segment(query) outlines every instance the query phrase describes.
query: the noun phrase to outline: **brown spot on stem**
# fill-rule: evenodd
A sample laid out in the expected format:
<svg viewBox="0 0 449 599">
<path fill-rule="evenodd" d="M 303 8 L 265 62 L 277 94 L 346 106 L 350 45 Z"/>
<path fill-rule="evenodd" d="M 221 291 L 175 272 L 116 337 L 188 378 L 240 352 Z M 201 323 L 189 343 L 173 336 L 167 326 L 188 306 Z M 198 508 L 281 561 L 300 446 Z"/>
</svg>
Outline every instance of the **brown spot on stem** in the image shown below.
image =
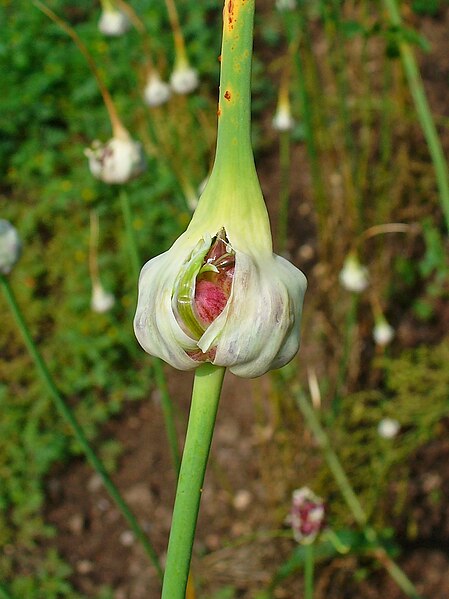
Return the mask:
<svg viewBox="0 0 449 599">
<path fill-rule="evenodd" d="M 224 93 L 224 98 L 228 101 L 232 100 L 231 99 L 231 94 L 229 90 L 226 90 L 225 95 Z"/>
<path fill-rule="evenodd" d="M 222 63 L 221 62 L 222 58 L 220 54 L 218 57 L 218 62 Z"/>
<path fill-rule="evenodd" d="M 222 116 L 221 115 L 221 111 L 220 107 L 218 107 L 217 114 L 218 117 Z"/>
</svg>

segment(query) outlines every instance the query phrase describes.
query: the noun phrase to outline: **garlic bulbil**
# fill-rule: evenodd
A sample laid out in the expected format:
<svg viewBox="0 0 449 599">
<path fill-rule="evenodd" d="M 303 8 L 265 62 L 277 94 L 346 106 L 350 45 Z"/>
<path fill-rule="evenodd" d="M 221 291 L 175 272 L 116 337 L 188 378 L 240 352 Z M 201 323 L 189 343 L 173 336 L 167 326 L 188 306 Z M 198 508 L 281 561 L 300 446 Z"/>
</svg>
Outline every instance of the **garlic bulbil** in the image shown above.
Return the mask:
<svg viewBox="0 0 449 599">
<path fill-rule="evenodd" d="M 122 184 L 140 175 L 146 169 L 146 159 L 141 144 L 126 136 L 116 137 L 112 138 L 104 144 L 97 140 L 93 142 L 92 147 L 85 150 L 85 154 L 88 158 L 90 171 L 94 177 L 108 184 Z"/>
<path fill-rule="evenodd" d="M 355 253 L 350 253 L 345 260 L 343 267 L 339 274 L 339 279 L 342 286 L 347 290 L 356 293 L 362 293 L 367 288 L 369 284 L 368 271 L 366 267 L 360 264 L 358 257 Z"/>
<path fill-rule="evenodd" d="M 151 73 L 147 81 L 143 94 L 145 103 L 150 107 L 157 107 L 167 102 L 171 95 L 171 90 L 169 84 L 163 82 L 157 73 Z"/>
<path fill-rule="evenodd" d="M 131 24 L 126 14 L 122 11 L 113 8 L 109 8 L 102 11 L 98 24 L 99 31 L 106 36 L 115 37 L 121 36 L 129 30 Z"/>
<path fill-rule="evenodd" d="M 16 263 L 20 258 L 22 247 L 21 241 L 18 233 L 15 227 L 8 221 L 4 219 L 0 219 L 0 273 L 4 275 L 9 274 Z"/>
</svg>

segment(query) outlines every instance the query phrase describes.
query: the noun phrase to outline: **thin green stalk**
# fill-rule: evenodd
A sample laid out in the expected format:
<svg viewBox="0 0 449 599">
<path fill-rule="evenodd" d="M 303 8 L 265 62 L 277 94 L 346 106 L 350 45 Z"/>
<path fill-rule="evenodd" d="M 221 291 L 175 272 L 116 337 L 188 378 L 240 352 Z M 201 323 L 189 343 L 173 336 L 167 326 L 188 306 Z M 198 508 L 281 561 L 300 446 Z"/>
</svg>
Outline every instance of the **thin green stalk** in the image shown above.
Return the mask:
<svg viewBox="0 0 449 599">
<path fill-rule="evenodd" d="M 427 99 L 419 69 L 412 49 L 406 39 L 400 39 L 399 48 L 403 66 L 414 102 L 417 115 L 426 140 L 434 167 L 441 203 L 447 228 L 449 232 L 449 185 L 448 166 Z M 396 0 L 383 0 L 392 25 L 398 28 L 402 27 L 402 20 Z"/>
<path fill-rule="evenodd" d="M 313 599 L 314 593 L 314 563 L 315 559 L 314 554 L 314 544 L 310 543 L 305 546 L 305 552 L 304 575 L 304 583 L 305 587 L 304 592 L 304 599 Z"/>
<path fill-rule="evenodd" d="M 141 543 L 152 562 L 160 578 L 162 578 L 162 570 L 156 553 L 152 545 L 125 501 L 107 473 L 104 465 L 90 445 L 82 429 L 75 416 L 57 387 L 38 348 L 33 339 L 8 280 L 5 276 L 0 275 L 0 279 L 4 294 L 21 333 L 28 351 L 34 362 L 40 376 L 57 409 L 61 415 L 71 427 L 76 438 L 91 465 L 101 478 L 107 491 L 128 523 L 132 531 Z"/>
<path fill-rule="evenodd" d="M 290 186 L 290 135 L 290 131 L 284 131 L 280 133 L 280 169 L 281 181 L 279 197 L 277 236 L 277 245 L 280 255 L 284 254 L 287 248 L 288 228 L 288 217 Z"/>
<path fill-rule="evenodd" d="M 396 563 L 392 560 L 383 547 L 375 530 L 367 524 L 367 516 L 349 481 L 347 476 L 336 454 L 332 448 L 327 434 L 320 422 L 312 406 L 302 391 L 297 389 L 295 395 L 297 403 L 309 427 L 321 448 L 330 470 L 341 492 L 343 497 L 355 520 L 364 531 L 366 538 L 375 546 L 374 554 L 402 590 L 412 599 L 421 599 L 413 584 Z"/>
<path fill-rule="evenodd" d="M 164 420 L 164 424 L 167 436 L 173 464 L 176 472 L 179 473 L 180 461 L 180 455 L 175 424 L 173 404 L 169 394 L 162 361 L 157 358 L 153 358 L 152 363 L 157 387 L 161 395 L 161 403 Z M 120 200 L 127 241 L 129 255 L 133 270 L 135 282 L 138 282 L 141 266 L 141 259 L 134 227 L 132 221 L 132 211 L 129 196 L 126 190 L 122 187 L 120 191 Z"/>
<path fill-rule="evenodd" d="M 196 369 L 187 433 L 179 476 L 169 541 L 165 574 L 162 593 L 162 599 L 184 599 L 189 572 L 193 544 L 203 484 L 212 438 L 225 369 L 208 364 L 204 364 Z"/>
</svg>

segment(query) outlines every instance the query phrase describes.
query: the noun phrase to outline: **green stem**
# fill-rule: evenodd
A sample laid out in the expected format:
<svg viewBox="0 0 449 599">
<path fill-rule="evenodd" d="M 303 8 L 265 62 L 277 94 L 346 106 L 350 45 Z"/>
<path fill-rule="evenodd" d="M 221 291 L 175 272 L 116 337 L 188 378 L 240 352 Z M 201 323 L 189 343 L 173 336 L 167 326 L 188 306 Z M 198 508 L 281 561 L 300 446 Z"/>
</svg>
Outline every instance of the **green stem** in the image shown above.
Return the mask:
<svg viewBox="0 0 449 599">
<path fill-rule="evenodd" d="M 225 369 L 208 363 L 197 368 L 195 375 L 190 413 L 177 489 L 168 548 L 165 574 L 162 593 L 162 599 L 184 599 L 189 572 L 193 544 L 203 484 L 212 438 Z"/>
<path fill-rule="evenodd" d="M 305 587 L 304 594 L 304 599 L 313 599 L 314 593 L 314 547 L 313 542 L 305 546 L 304 580 Z"/>
<path fill-rule="evenodd" d="M 448 167 L 439 137 L 426 96 L 422 79 L 420 73 L 413 51 L 408 43 L 402 39 L 399 43 L 400 54 L 404 69 L 412 96 L 419 121 L 428 145 L 436 176 L 442 208 L 448 231 L 449 231 L 449 184 Z M 402 27 L 402 20 L 396 0 L 384 0 L 384 5 L 389 15 L 392 25 L 398 28 Z"/>
<path fill-rule="evenodd" d="M 332 410 L 334 418 L 338 414 L 340 410 L 344 384 L 348 370 L 348 366 L 352 349 L 354 345 L 353 343 L 354 331 L 357 324 L 357 315 L 359 303 L 359 295 L 356 293 L 352 293 L 350 309 L 347 312 L 345 322 L 343 349 L 343 354 L 340 361 L 337 377 L 334 398 L 332 402 Z"/>
<path fill-rule="evenodd" d="M 164 419 L 164 424 L 167 436 L 173 463 L 176 473 L 178 473 L 180 464 L 180 456 L 175 423 L 173 404 L 170 397 L 164 372 L 162 362 L 157 358 L 153 358 L 152 363 L 157 387 L 161 395 L 161 403 Z M 120 191 L 120 200 L 125 228 L 128 250 L 134 274 L 134 280 L 138 282 L 141 266 L 141 259 L 134 227 L 132 221 L 132 209 L 127 191 L 122 187 Z"/>
<path fill-rule="evenodd" d="M 288 230 L 289 186 L 290 188 L 290 131 L 285 131 L 280 133 L 280 169 L 281 181 L 279 197 L 277 236 L 277 247 L 280 254 L 284 254 L 287 248 Z"/>
<path fill-rule="evenodd" d="M 8 280 L 5 276 L 0 275 L 0 279 L 4 294 L 21 333 L 28 351 L 34 362 L 39 374 L 60 414 L 71 427 L 76 438 L 91 465 L 101 478 L 107 491 L 128 523 L 132 531 L 141 543 L 157 571 L 158 575 L 162 579 L 162 570 L 156 552 L 125 501 L 107 473 L 104 465 L 90 445 L 81 427 L 72 411 L 59 391 L 32 337 Z"/>
<path fill-rule="evenodd" d="M 297 403 L 307 423 L 323 452 L 325 458 L 343 497 L 355 520 L 364 531 L 366 537 L 375 547 L 374 554 L 402 590 L 413 599 L 420 599 L 418 592 L 406 575 L 390 557 L 382 546 L 381 542 L 375 530 L 367 524 L 367 516 L 351 485 L 347 476 L 336 454 L 332 448 L 327 434 L 320 422 L 312 406 L 302 391 L 298 389 L 295 394 Z"/>
</svg>

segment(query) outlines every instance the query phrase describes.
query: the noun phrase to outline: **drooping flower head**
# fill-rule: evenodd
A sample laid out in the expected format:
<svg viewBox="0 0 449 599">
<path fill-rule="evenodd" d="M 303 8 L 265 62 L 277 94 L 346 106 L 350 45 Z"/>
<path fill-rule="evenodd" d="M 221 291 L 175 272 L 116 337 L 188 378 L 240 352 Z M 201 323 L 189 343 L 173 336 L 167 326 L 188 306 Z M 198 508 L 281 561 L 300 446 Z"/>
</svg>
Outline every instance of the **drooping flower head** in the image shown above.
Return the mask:
<svg viewBox="0 0 449 599">
<path fill-rule="evenodd" d="M 170 84 L 174 92 L 181 95 L 185 95 L 190 93 L 196 89 L 199 83 L 197 71 L 191 67 L 187 60 L 180 60 L 176 63 L 170 78 Z"/>
<path fill-rule="evenodd" d="M 105 290 L 100 282 L 95 282 L 92 288 L 91 307 L 92 311 L 99 313 L 104 313 L 108 311 L 113 307 L 115 303 L 115 299 L 114 295 L 110 293 Z"/>
<path fill-rule="evenodd" d="M 339 274 L 339 279 L 342 286 L 347 290 L 356 293 L 362 293 L 367 288 L 369 284 L 368 271 L 366 267 L 361 264 L 356 253 L 352 252 L 346 257 L 343 267 Z"/>
<path fill-rule="evenodd" d="M 130 29 L 131 24 L 126 14 L 122 11 L 116 8 L 112 4 L 108 5 L 102 10 L 98 25 L 99 31 L 104 35 L 112 37 L 117 37 L 122 35 Z"/>
<path fill-rule="evenodd" d="M 293 492 L 291 510 L 289 520 L 296 541 L 302 544 L 308 544 L 313 542 L 324 527 L 325 521 L 325 506 L 323 500 L 312 492 L 308 487 L 303 487 Z"/>
<path fill-rule="evenodd" d="M 9 274 L 21 255 L 22 245 L 19 235 L 16 229 L 9 221 L 0 218 L 0 273 L 4 275 Z"/>
<path fill-rule="evenodd" d="M 381 347 L 384 347 L 391 343 L 394 338 L 395 333 L 394 329 L 387 321 L 383 315 L 380 315 L 376 320 L 375 325 L 373 329 L 373 337 L 376 344 Z"/>
<path fill-rule="evenodd" d="M 150 107 L 157 107 L 167 102 L 171 95 L 170 85 L 162 81 L 158 73 L 153 71 L 148 77 L 143 94 L 145 103 Z"/>
<path fill-rule="evenodd" d="M 108 184 L 122 184 L 140 175 L 146 169 L 146 161 L 143 149 L 140 143 L 133 140 L 128 133 L 120 131 L 120 135 L 116 135 L 104 144 L 98 140 L 93 142 L 92 147 L 85 150 L 85 154 L 89 161 L 89 167 L 91 172 L 94 177 Z"/>
</svg>

